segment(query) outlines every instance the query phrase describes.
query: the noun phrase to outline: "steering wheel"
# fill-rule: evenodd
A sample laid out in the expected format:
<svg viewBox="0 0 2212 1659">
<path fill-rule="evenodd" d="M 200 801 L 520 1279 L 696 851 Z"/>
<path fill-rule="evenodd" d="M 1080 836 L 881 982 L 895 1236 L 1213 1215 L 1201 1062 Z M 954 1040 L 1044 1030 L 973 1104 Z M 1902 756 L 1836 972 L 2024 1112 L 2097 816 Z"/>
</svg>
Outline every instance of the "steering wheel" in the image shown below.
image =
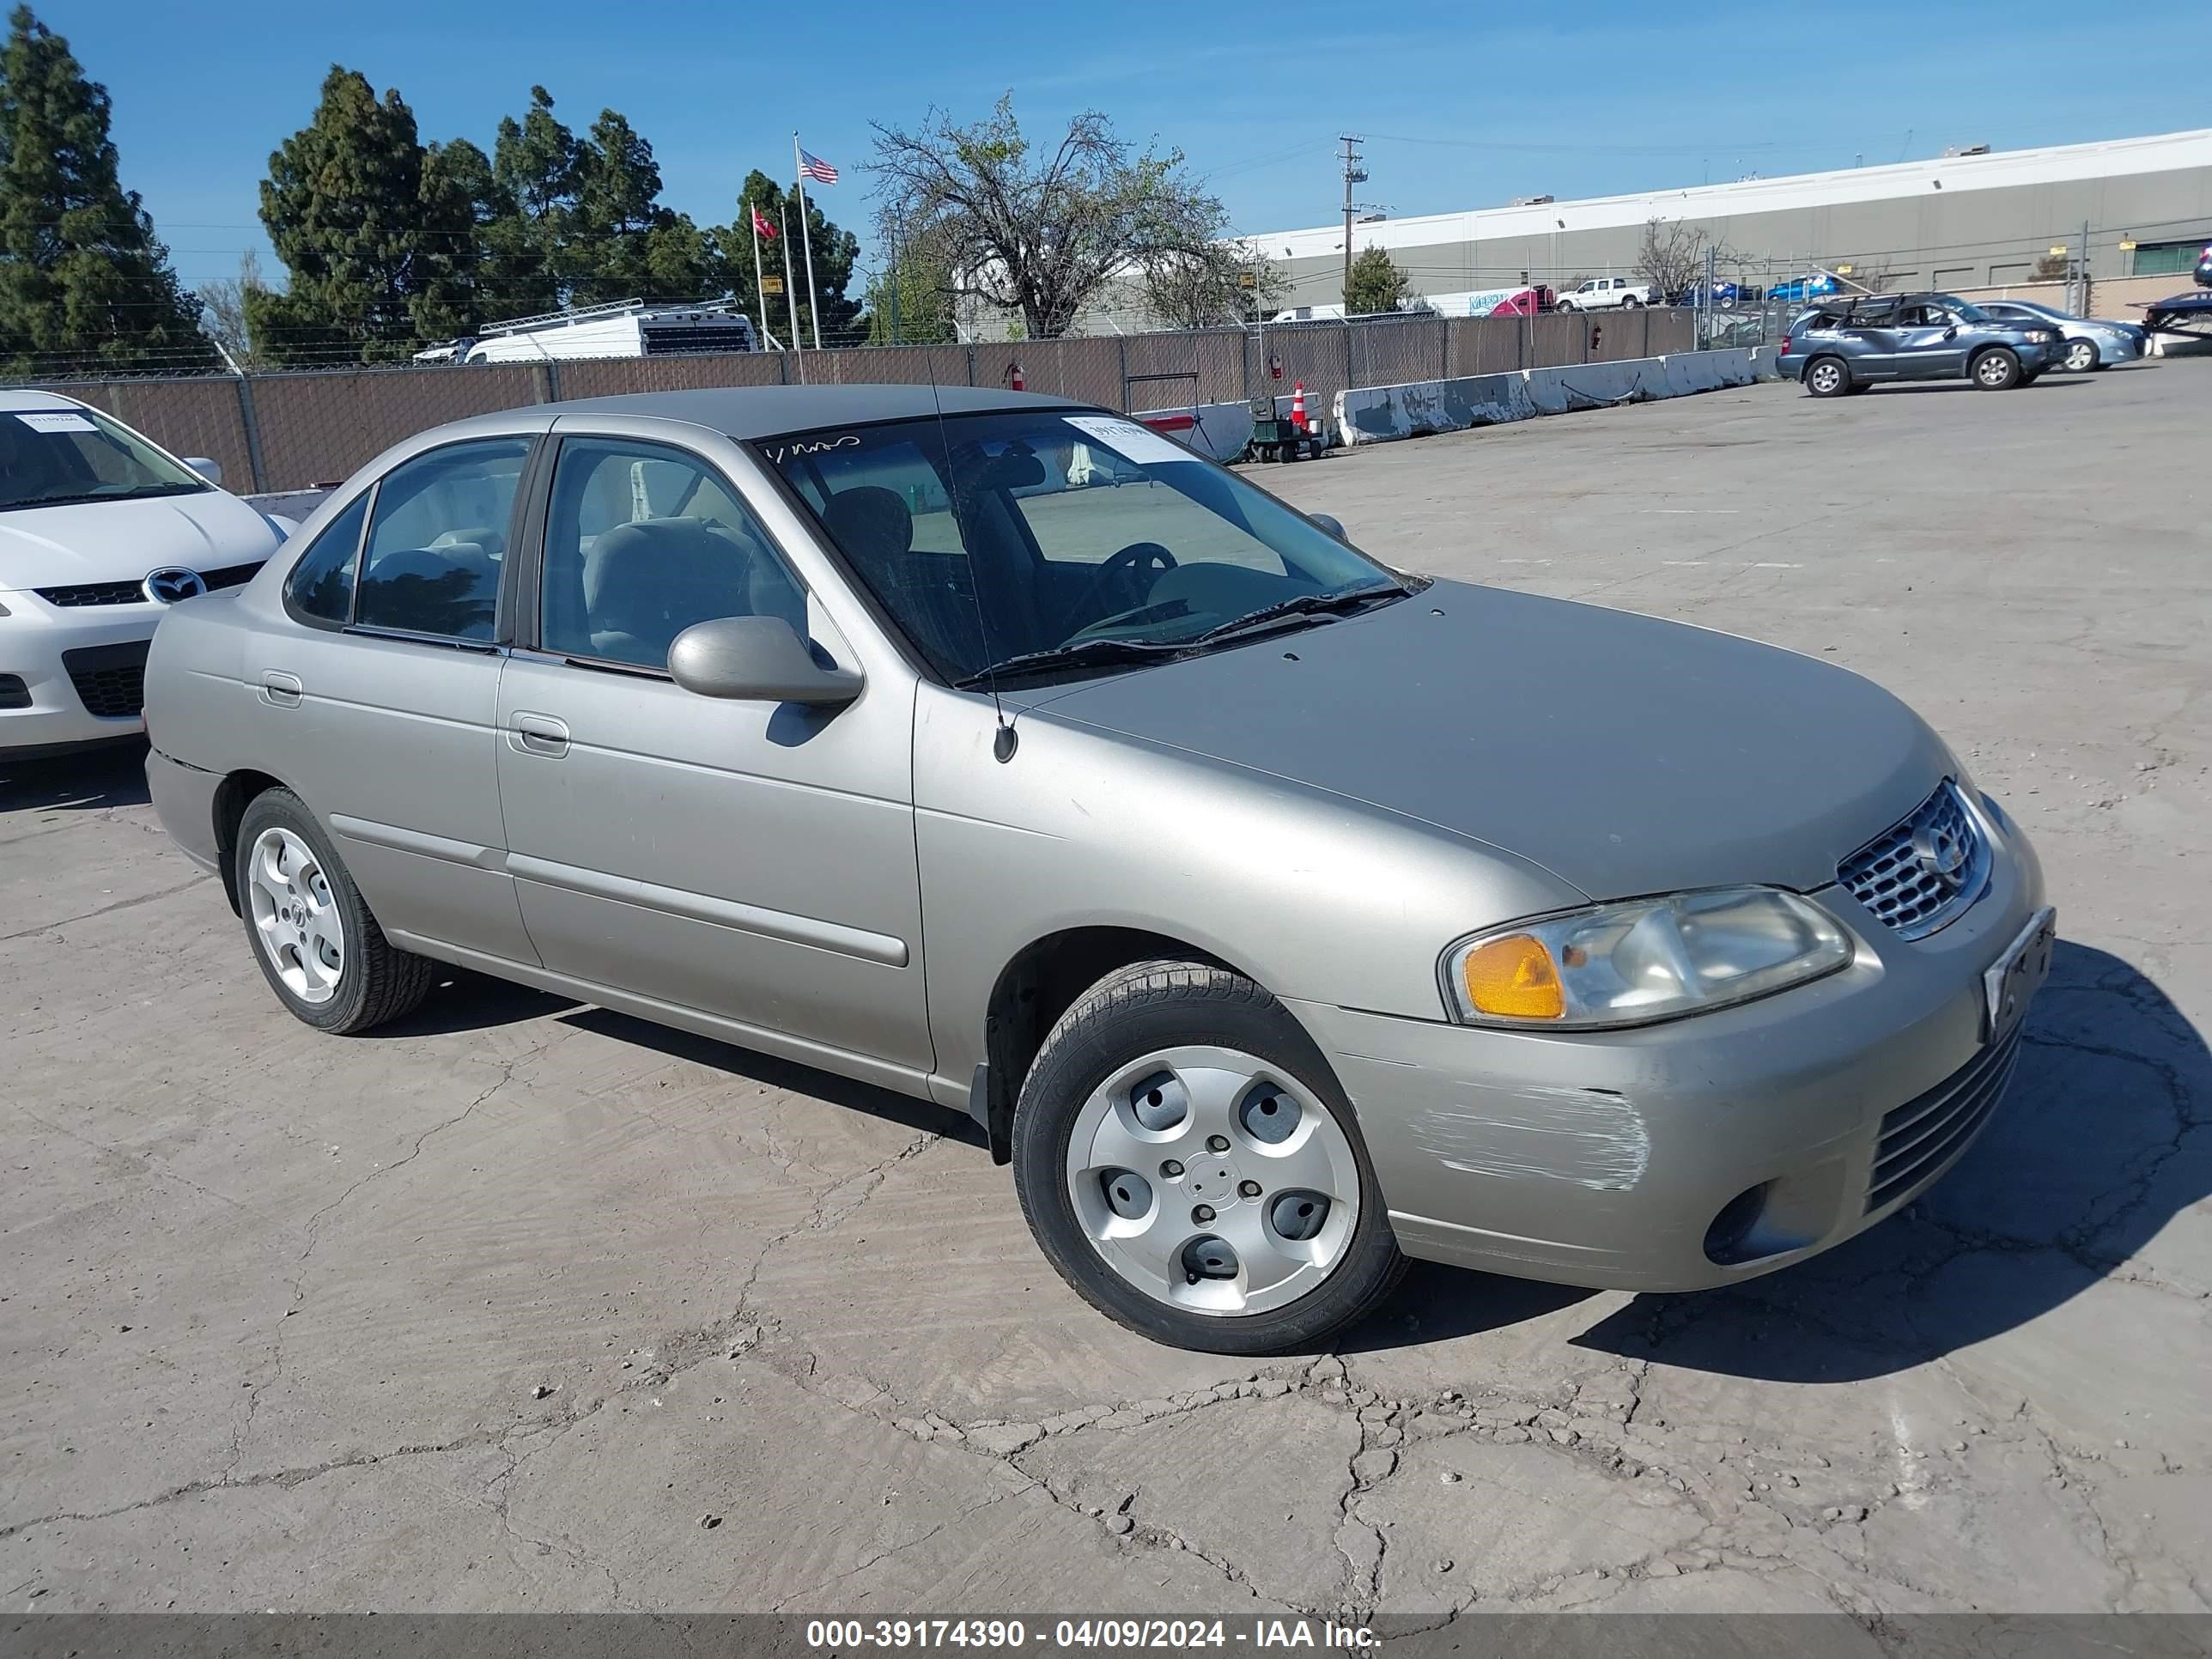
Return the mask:
<svg viewBox="0 0 2212 1659">
<path fill-rule="evenodd" d="M 1113 582 L 1126 582 L 1133 592 L 1136 585 L 1128 579 L 1139 570 L 1161 574 L 1176 568 L 1178 562 L 1170 551 L 1156 542 L 1139 541 L 1122 547 L 1098 566 L 1073 610 L 1077 618 L 1092 611 Z"/>
</svg>

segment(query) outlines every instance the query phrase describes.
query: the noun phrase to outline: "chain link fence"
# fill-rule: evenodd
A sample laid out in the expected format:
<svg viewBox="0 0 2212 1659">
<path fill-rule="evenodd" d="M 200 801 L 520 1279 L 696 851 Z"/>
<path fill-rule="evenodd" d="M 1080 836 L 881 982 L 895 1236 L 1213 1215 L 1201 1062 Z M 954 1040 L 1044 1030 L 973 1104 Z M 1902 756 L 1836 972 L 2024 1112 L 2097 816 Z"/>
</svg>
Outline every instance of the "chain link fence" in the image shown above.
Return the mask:
<svg viewBox="0 0 2212 1659">
<path fill-rule="evenodd" d="M 97 405 L 179 454 L 213 458 L 232 489 L 275 493 L 337 483 L 399 440 L 445 422 L 534 404 L 658 391 L 800 384 L 936 384 L 1025 389 L 1134 413 L 1289 395 L 1302 382 L 1310 411 L 1321 412 L 1341 390 L 1653 356 L 1695 349 L 1702 331 L 1713 343 L 1747 343 L 1705 329 L 1706 312 L 1641 310 L 1455 319 L 1424 313 L 1257 327 L 954 345 L 871 347 L 549 362 L 524 365 L 368 368 L 171 379 L 45 381 L 40 387 Z"/>
</svg>

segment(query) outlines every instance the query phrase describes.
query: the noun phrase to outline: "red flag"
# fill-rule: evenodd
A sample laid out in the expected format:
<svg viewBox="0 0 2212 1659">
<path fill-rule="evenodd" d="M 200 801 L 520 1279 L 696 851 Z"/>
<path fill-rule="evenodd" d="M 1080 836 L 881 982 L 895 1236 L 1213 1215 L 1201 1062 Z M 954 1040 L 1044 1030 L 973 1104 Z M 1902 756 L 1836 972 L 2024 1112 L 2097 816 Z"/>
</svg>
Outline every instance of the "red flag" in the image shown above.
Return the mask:
<svg viewBox="0 0 2212 1659">
<path fill-rule="evenodd" d="M 751 210 L 753 228 L 763 240 L 771 241 L 776 239 L 779 233 L 775 225 L 766 220 L 759 207 L 756 205 Z"/>
</svg>

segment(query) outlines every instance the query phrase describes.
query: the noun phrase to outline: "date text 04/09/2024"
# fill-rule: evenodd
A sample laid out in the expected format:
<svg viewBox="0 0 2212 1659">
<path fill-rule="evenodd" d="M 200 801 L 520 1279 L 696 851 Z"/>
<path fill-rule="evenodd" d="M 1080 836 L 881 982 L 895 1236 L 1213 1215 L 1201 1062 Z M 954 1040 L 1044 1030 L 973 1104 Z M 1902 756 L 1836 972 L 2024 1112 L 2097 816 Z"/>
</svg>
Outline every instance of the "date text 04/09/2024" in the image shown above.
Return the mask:
<svg viewBox="0 0 2212 1659">
<path fill-rule="evenodd" d="M 944 1648 L 1014 1651 L 1028 1647 L 1074 1650 L 1171 1650 L 1211 1648 L 1376 1650 L 1380 1639 L 1369 1628 L 1323 1620 L 1270 1619 L 1262 1620 L 1110 1618 L 1061 1619 L 1034 1629 L 1020 1620 L 933 1618 L 869 1620 L 830 1619 L 809 1620 L 805 1635 L 809 1647 L 837 1650 Z"/>
</svg>

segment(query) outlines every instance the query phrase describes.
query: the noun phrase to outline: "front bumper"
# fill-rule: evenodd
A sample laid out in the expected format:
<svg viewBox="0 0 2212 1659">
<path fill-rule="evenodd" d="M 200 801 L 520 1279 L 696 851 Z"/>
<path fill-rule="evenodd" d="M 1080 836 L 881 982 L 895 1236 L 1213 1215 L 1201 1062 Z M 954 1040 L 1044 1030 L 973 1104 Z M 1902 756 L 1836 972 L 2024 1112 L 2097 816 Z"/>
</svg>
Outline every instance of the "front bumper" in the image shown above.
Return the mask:
<svg viewBox="0 0 2212 1659">
<path fill-rule="evenodd" d="M 1820 981 L 1732 1009 L 1626 1031 L 1540 1034 L 1406 1019 L 1302 1001 L 1292 1007 L 1328 1054 L 1354 1105 L 1400 1244 L 1410 1255 L 1537 1279 L 1642 1291 L 1709 1288 L 1777 1269 L 1838 1243 L 1911 1201 L 1962 1155 L 2001 1091 L 2019 1042 L 1988 1042 L 1984 977 L 2043 905 L 2043 878 L 2033 849 L 2008 817 L 1989 811 L 1992 868 L 1985 896 L 1946 927 L 1923 940 L 1902 942 L 1838 886 L 1812 894 L 1857 937 L 1853 965 Z M 1897 1156 L 1906 1117 L 1954 1127 L 1917 1156 Z"/>
<path fill-rule="evenodd" d="M 144 652 L 165 608 L 153 603 L 76 607 L 53 606 L 32 592 L 11 591 L 0 596 L 0 752 L 19 755 L 30 751 L 60 750 L 132 736 L 144 730 L 138 690 Z"/>
</svg>

